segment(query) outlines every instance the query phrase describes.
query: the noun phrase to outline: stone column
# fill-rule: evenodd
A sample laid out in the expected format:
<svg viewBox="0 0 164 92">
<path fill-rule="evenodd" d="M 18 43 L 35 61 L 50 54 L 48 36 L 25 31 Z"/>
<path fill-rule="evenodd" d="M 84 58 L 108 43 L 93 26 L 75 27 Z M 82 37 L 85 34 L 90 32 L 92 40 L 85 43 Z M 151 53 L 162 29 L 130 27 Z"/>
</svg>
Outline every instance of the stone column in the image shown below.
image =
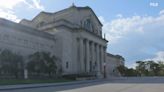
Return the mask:
<svg viewBox="0 0 164 92">
<path fill-rule="evenodd" d="M 103 46 L 100 47 L 101 53 L 100 51 L 101 55 L 101 59 L 100 64 L 101 67 L 100 68 L 101 70 L 99 71 L 103 72 L 104 62 L 104 50 Z"/>
<path fill-rule="evenodd" d="M 90 72 L 90 55 L 89 44 L 89 40 L 86 40 L 86 72 Z"/>
<path fill-rule="evenodd" d="M 95 43 L 93 42 L 91 43 L 91 47 L 92 51 L 91 49 L 92 55 L 92 59 L 91 57 L 92 65 L 92 70 L 96 71 L 95 70 L 96 66 L 95 68 Z"/>
<path fill-rule="evenodd" d="M 106 60 L 106 47 L 103 47 L 104 58 L 103 56 L 105 65 L 104 70 L 104 77 L 105 79 L 107 75 L 106 71 L 107 73 L 106 69 L 107 67 L 106 63 L 107 65 Z"/>
<path fill-rule="evenodd" d="M 104 57 L 104 61 L 106 64 L 106 47 L 103 47 Z"/>
<path fill-rule="evenodd" d="M 99 46 L 100 45 L 96 44 L 96 57 L 97 69 L 97 77 L 98 77 L 102 76 L 100 74 L 100 53 Z"/>
<path fill-rule="evenodd" d="M 84 42 L 82 38 L 78 39 L 80 40 L 80 68 L 81 72 L 84 72 Z"/>
</svg>

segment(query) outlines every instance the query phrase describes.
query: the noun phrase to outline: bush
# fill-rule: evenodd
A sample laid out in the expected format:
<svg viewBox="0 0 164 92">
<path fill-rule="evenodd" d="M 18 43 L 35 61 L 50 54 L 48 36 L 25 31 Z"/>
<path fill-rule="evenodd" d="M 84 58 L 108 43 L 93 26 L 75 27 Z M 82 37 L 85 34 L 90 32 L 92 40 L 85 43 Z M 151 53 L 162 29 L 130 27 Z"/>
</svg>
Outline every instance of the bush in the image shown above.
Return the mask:
<svg viewBox="0 0 164 92">
<path fill-rule="evenodd" d="M 76 80 L 76 78 L 87 78 L 94 77 L 96 76 L 88 73 L 82 73 L 80 74 L 73 74 L 63 75 L 62 77 L 66 79 Z"/>
<path fill-rule="evenodd" d="M 24 67 L 23 62 L 23 57 L 21 55 L 14 53 L 9 50 L 3 50 L 2 52 L 1 50 L 0 57 L 0 63 L 1 67 L 0 68 L 0 72 L 1 78 L 13 78 L 11 79 L 16 78 L 16 79 L 19 78 L 23 78 L 23 71 Z"/>
<path fill-rule="evenodd" d="M 29 72 L 29 76 L 31 76 L 33 78 L 37 77 L 40 78 L 55 78 L 59 75 L 57 74 L 60 66 L 57 67 L 57 60 L 58 60 L 55 56 L 51 56 L 51 55 L 50 53 L 42 52 L 37 52 L 29 56 L 29 62 L 27 64 L 27 68 Z"/>
</svg>

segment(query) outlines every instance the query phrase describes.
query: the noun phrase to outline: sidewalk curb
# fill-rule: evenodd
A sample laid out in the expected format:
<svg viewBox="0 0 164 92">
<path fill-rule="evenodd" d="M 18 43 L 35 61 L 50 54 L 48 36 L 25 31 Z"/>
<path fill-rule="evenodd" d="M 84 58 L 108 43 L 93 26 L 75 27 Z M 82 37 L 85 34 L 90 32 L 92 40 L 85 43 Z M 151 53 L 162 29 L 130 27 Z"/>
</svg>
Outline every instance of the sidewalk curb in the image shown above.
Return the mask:
<svg viewBox="0 0 164 92">
<path fill-rule="evenodd" d="M 18 85 L 18 86 L 19 87 L 15 87 L 13 86 L 17 86 L 17 85 L 5 85 L 4 87 L 6 88 L 1 88 L 2 87 L 4 86 L 1 86 L 0 87 L 0 91 L 3 91 L 14 90 L 25 89 L 36 88 L 47 87 L 51 87 L 66 86 L 71 85 L 82 84 L 96 82 L 105 81 L 105 79 L 100 79 L 96 80 L 90 80 L 80 81 L 72 82 L 58 83 L 51 83 L 37 84 L 26 84 Z"/>
</svg>

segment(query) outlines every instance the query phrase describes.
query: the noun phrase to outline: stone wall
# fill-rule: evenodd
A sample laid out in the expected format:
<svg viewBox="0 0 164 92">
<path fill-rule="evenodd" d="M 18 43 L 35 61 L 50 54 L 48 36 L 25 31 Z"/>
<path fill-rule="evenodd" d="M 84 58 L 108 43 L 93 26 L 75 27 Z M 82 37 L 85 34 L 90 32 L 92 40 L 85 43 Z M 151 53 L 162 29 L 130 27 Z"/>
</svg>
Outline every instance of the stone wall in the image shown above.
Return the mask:
<svg viewBox="0 0 164 92">
<path fill-rule="evenodd" d="M 118 76 L 116 77 L 121 76 L 118 70 L 117 69 L 118 66 L 123 65 L 124 65 L 124 58 L 122 56 L 118 55 L 113 55 L 109 53 L 107 53 L 106 56 L 106 71 L 107 77 L 114 77 Z"/>
<path fill-rule="evenodd" d="M 49 53 L 55 54 L 55 37 L 52 35 L 39 31 L 35 29 L 30 28 L 7 20 L 1 19 L 0 20 L 0 40 L 1 46 L 0 44 L 0 49 L 9 49 L 17 53 L 19 53 L 24 56 L 26 56 L 35 52 L 40 51 L 51 52 Z"/>
</svg>

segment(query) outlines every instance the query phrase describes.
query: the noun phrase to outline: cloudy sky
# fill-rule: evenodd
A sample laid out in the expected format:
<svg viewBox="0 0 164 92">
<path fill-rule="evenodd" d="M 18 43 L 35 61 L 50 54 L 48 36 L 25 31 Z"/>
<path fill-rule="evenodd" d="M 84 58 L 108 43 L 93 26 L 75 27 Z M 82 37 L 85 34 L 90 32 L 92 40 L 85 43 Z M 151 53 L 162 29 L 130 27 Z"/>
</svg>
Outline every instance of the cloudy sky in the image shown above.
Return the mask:
<svg viewBox="0 0 164 92">
<path fill-rule="evenodd" d="M 1 0 L 0 5 L 0 17 L 8 19 L 17 22 L 24 18 L 29 19 L 31 19 L 39 13 L 40 11 L 55 12 L 68 7 L 72 5 L 73 1 L 74 2 L 76 6 L 89 6 L 94 10 L 98 17 L 104 25 L 103 29 L 103 33 L 107 34 L 105 38 L 109 40 L 108 47 L 107 51 L 114 54 L 119 54 L 125 57 L 126 61 L 126 65 L 130 67 L 133 67 L 135 61 L 140 60 L 148 60 L 152 59 L 157 61 L 160 60 L 164 60 L 164 0 Z"/>
</svg>

